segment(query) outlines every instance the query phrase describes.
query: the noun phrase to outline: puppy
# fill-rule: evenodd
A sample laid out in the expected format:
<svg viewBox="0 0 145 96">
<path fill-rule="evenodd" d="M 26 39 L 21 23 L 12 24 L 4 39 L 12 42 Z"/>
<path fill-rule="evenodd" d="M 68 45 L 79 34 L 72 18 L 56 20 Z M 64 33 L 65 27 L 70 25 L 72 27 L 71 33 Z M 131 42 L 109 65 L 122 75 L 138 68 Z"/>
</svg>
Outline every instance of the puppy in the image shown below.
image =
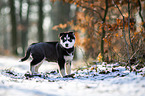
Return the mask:
<svg viewBox="0 0 145 96">
<path fill-rule="evenodd" d="M 74 48 L 75 40 L 75 36 L 73 32 L 63 32 L 65 33 L 60 33 L 59 35 L 60 39 L 60 43 L 58 42 L 47 42 L 35 43 L 31 44 L 27 50 L 25 57 L 21 59 L 22 62 L 28 59 L 31 54 L 32 60 L 30 63 L 30 70 L 32 74 L 33 76 L 33 74 L 37 74 L 38 72 L 39 67 L 40 67 L 43 62 L 44 59 L 50 62 L 50 61 L 55 62 L 57 62 L 59 67 L 60 74 L 62 77 L 66 75 L 67 73 L 67 75 L 71 74 L 71 63 L 73 59 Z"/>
</svg>

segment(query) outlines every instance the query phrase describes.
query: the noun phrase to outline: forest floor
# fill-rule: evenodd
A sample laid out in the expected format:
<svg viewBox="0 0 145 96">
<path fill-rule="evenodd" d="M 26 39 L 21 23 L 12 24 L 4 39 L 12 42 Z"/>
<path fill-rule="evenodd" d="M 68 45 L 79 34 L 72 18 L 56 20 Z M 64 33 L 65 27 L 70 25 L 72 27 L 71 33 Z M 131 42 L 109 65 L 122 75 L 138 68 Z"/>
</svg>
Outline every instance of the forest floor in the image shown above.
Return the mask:
<svg viewBox="0 0 145 96">
<path fill-rule="evenodd" d="M 136 71 L 138 72 L 129 72 L 131 71 L 125 69 L 125 67 L 121 66 L 117 63 L 113 64 L 107 64 L 103 63 L 103 64 L 96 63 L 95 65 L 91 65 L 89 68 L 84 66 L 84 67 L 76 68 L 71 72 L 74 73 L 74 77 L 65 78 L 61 78 L 59 74 L 58 72 L 57 74 L 57 67 L 58 67 L 56 63 L 50 63 L 46 62 L 41 66 L 39 71 L 42 72 L 40 76 L 29 77 L 25 75 L 29 69 L 29 61 L 23 62 L 17 62 L 20 61 L 16 58 L 10 57 L 2 57 L 1 55 L 0 60 L 0 96 L 145 96 L 145 67 L 144 67 L 140 69 Z M 75 66 L 75 61 L 74 64 Z"/>
</svg>

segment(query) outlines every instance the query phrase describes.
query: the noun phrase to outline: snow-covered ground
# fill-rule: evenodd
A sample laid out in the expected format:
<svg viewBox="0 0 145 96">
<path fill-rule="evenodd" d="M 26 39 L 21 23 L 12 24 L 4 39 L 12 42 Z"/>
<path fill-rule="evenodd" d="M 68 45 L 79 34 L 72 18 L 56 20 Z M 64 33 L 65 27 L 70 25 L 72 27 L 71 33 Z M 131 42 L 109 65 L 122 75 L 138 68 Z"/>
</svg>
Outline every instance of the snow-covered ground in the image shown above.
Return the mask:
<svg viewBox="0 0 145 96">
<path fill-rule="evenodd" d="M 145 68 L 141 69 L 144 72 L 138 73 L 138 75 L 137 76 L 134 72 L 130 72 L 123 67 L 115 67 L 113 73 L 112 70 L 112 66 L 119 65 L 117 64 L 113 64 L 107 65 L 107 69 L 101 65 L 93 65 L 92 67 L 88 68 L 81 68 L 78 70 L 73 70 L 73 74 L 74 72 L 75 74 L 74 78 L 62 78 L 56 73 L 48 73 L 54 70 L 57 70 L 57 64 L 55 63 L 51 63 L 43 62 L 45 63 L 41 66 L 39 71 L 44 73 L 48 71 L 47 77 L 38 77 L 30 78 L 26 79 L 24 75 L 29 69 L 29 62 L 18 62 L 19 60 L 15 58 L 11 57 L 0 57 L 0 96 L 145 96 L 145 78 L 140 74 L 145 73 Z M 8 73 L 7 74 L 8 70 L 13 73 L 12 74 Z M 106 74 L 102 74 L 105 73 L 106 71 Z"/>
</svg>

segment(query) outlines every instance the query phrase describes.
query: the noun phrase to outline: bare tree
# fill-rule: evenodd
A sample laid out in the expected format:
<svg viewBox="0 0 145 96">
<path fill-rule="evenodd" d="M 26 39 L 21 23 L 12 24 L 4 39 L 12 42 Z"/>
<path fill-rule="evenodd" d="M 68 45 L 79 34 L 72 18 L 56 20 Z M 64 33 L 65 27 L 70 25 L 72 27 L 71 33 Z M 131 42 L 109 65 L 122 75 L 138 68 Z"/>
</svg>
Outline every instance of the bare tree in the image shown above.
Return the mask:
<svg viewBox="0 0 145 96">
<path fill-rule="evenodd" d="M 38 40 L 39 42 L 43 42 L 44 37 L 43 34 L 44 36 L 43 31 L 43 21 L 44 17 L 43 12 L 43 0 L 39 0 L 38 4 L 39 8 L 39 12 L 38 16 L 39 14 L 38 27 Z"/>
<path fill-rule="evenodd" d="M 12 49 L 12 53 L 15 55 L 17 55 L 17 25 L 16 20 L 15 9 L 15 5 L 14 7 L 15 3 L 15 0 L 9 0 L 9 5 L 11 10 L 10 11 L 11 25 L 12 26 L 11 33 L 11 39 Z"/>
<path fill-rule="evenodd" d="M 103 25 L 102 29 L 102 33 L 101 42 L 101 51 L 102 59 L 104 62 L 104 40 L 103 40 L 105 36 L 106 31 L 105 30 Z M 103 23 L 105 23 L 107 14 L 108 12 L 108 0 L 105 0 L 106 7 L 103 19 L 102 18 Z"/>
</svg>

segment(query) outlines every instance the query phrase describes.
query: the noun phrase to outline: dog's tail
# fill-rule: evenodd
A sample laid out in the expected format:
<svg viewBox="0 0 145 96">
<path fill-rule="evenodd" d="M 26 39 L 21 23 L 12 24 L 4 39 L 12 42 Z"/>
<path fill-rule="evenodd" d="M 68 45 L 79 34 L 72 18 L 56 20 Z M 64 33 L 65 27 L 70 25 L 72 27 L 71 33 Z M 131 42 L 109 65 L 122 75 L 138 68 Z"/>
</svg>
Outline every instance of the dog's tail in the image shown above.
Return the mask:
<svg viewBox="0 0 145 96">
<path fill-rule="evenodd" d="M 26 55 L 25 53 L 25 57 L 24 57 L 19 61 L 22 62 L 28 59 L 30 56 L 31 47 L 30 46 L 27 50 Z"/>
</svg>

